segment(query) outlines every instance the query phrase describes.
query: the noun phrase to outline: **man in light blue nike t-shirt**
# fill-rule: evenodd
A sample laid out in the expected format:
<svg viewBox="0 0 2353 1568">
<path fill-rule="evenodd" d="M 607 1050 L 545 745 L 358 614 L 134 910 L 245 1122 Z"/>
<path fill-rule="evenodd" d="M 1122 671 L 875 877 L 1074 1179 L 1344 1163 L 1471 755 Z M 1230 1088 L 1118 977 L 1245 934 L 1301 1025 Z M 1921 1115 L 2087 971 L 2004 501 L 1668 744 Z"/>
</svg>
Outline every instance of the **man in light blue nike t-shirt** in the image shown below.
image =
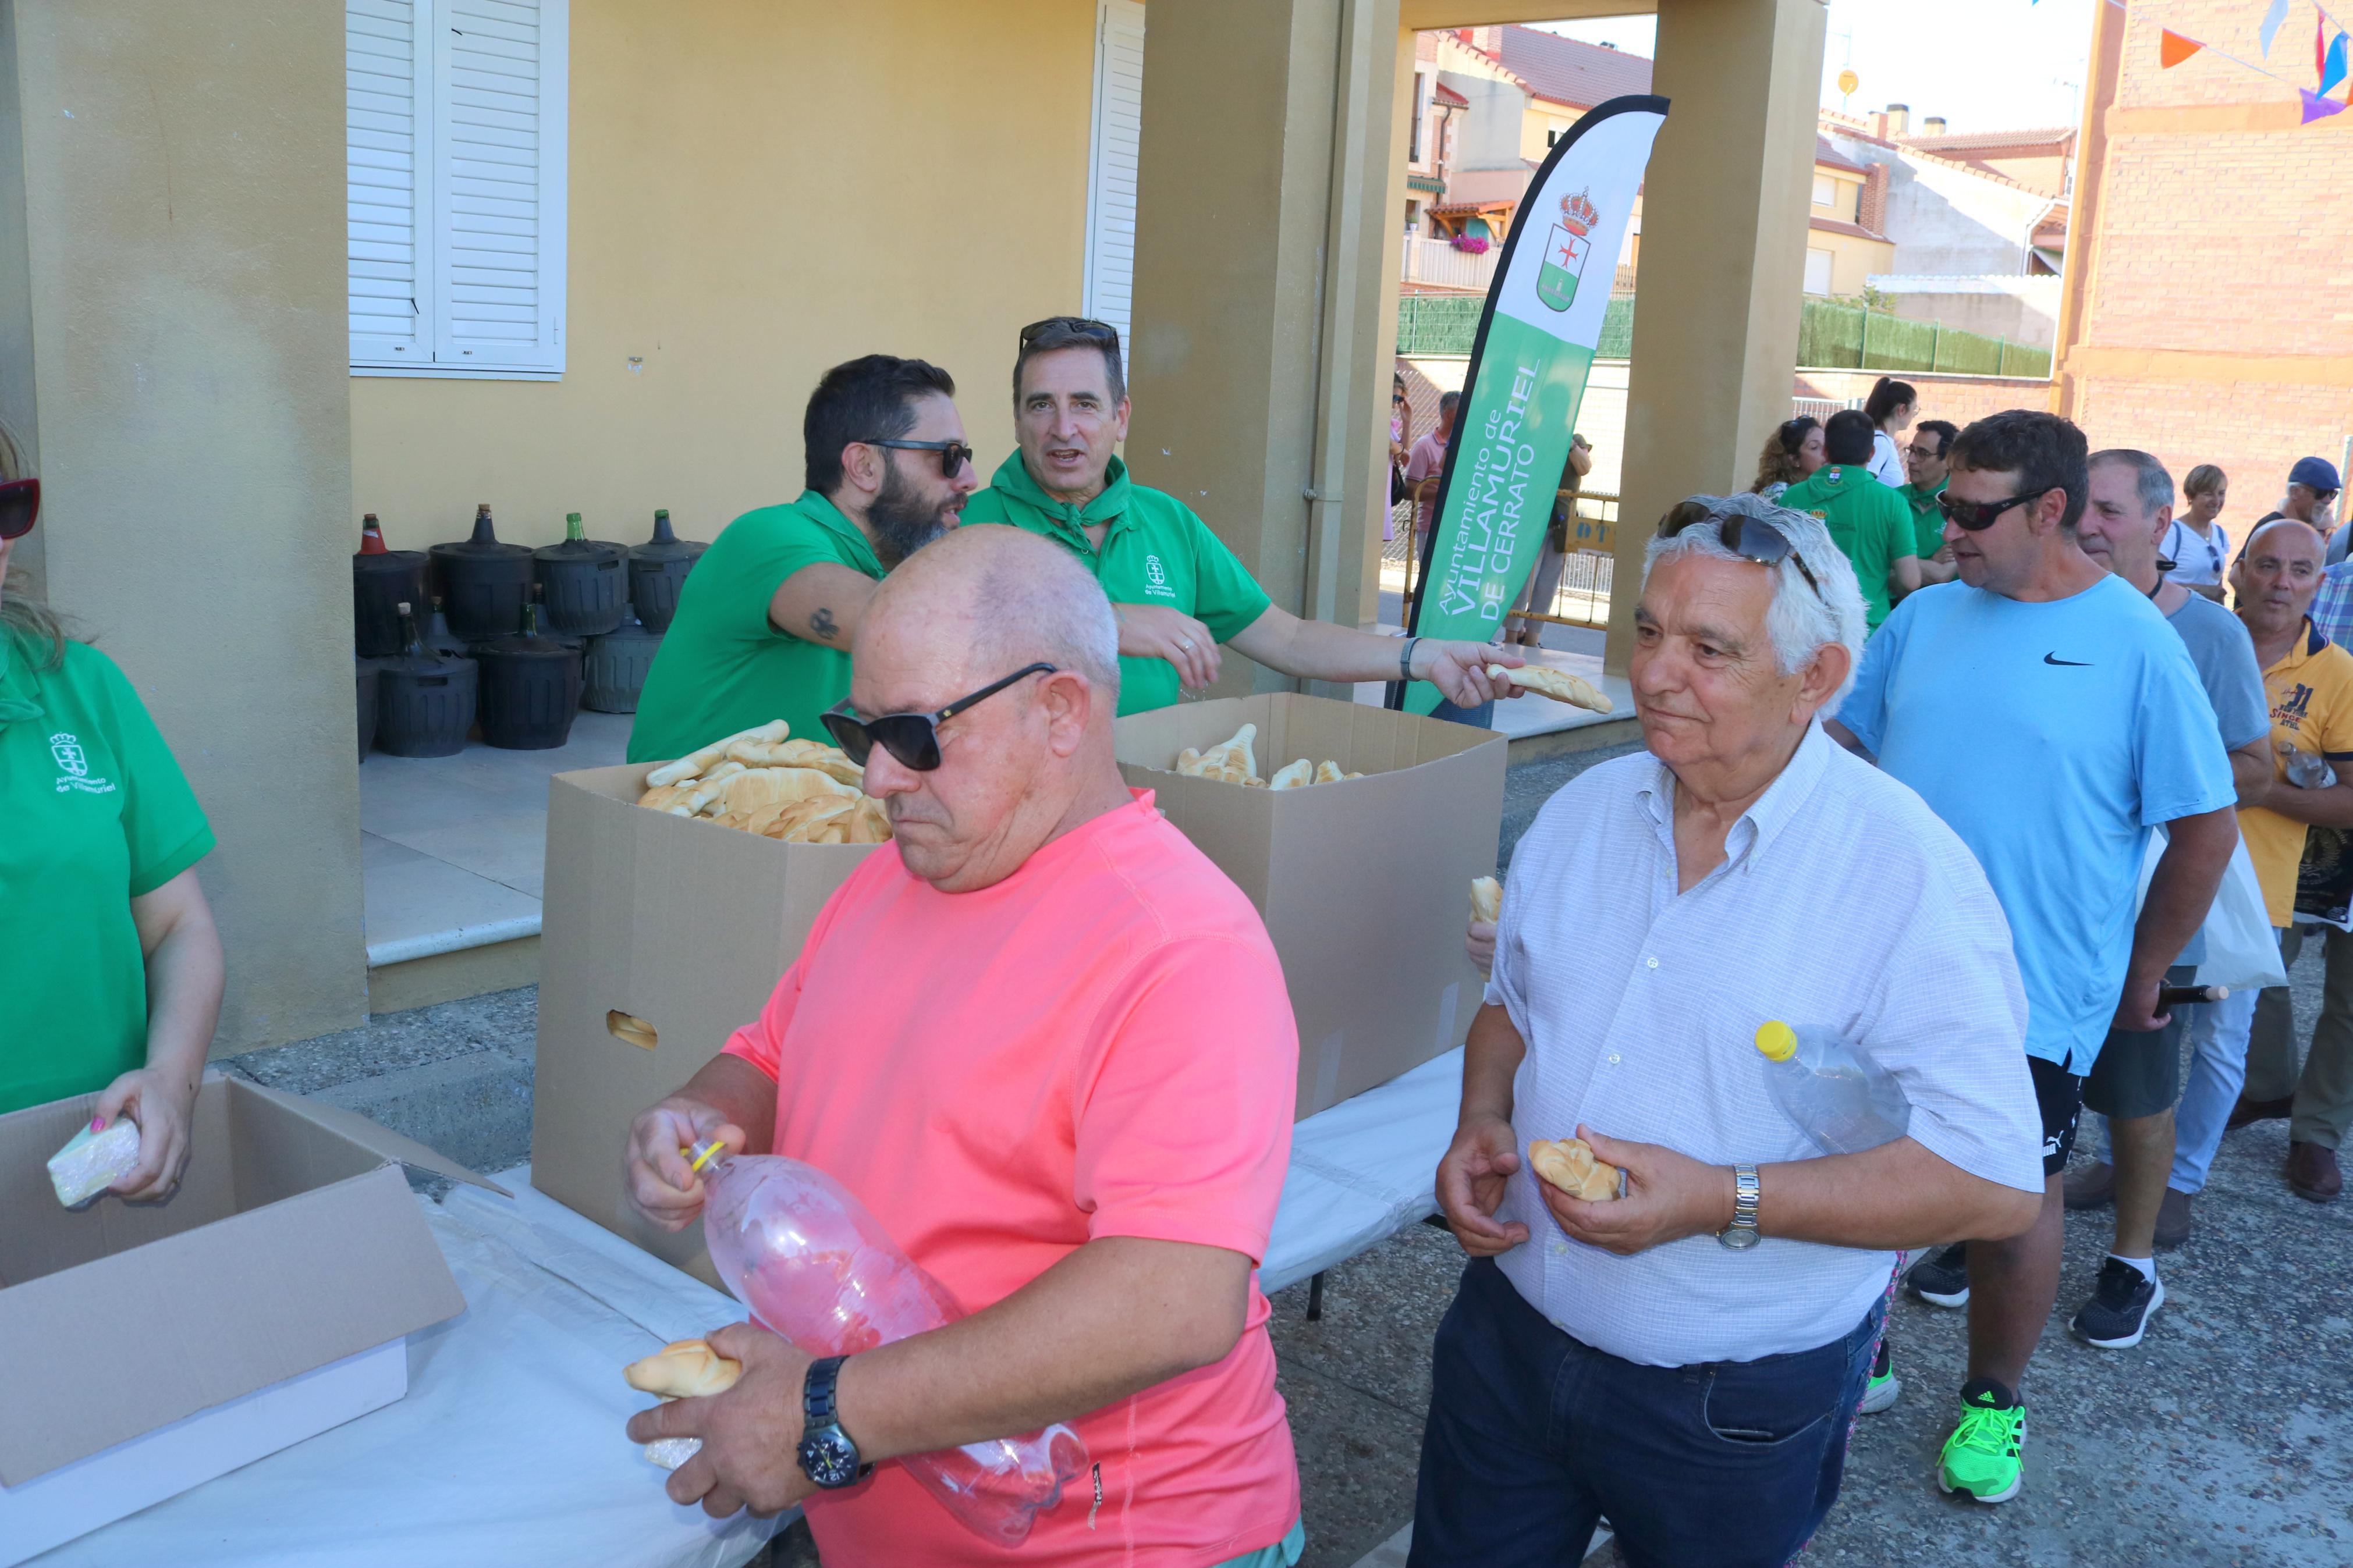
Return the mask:
<svg viewBox="0 0 2353 1568">
<path fill-rule="evenodd" d="M 2211 704 L 2184 644 L 2143 593 L 2084 555 L 2074 534 L 2088 496 L 2087 442 L 2069 421 L 2019 409 L 1974 423 L 1955 438 L 1944 508 L 1960 582 L 1924 589 L 1902 601 L 1866 647 L 1862 671 L 1831 730 L 1916 791 L 1976 855 L 2007 917 L 2030 1007 L 2026 1047 L 2042 1110 L 2047 1193 L 2041 1219 L 2024 1237 L 1927 1260 L 1913 1280 L 1924 1299 L 1970 1309 L 1970 1364 L 1957 1426 L 1944 1447 L 1939 1486 L 2004 1501 L 2021 1486 L 2024 1413 L 2018 1384 L 2056 1300 L 2063 1235 L 2063 1179 L 2080 1108 L 2082 1083 L 2110 1029 L 2152 1031 L 2163 1023 L 2155 1002 L 2165 971 L 2202 922 L 2237 838 L 2233 781 Z M 2171 835 L 2137 921 L 2133 909 L 2148 831 L 2164 824 Z"/>
</svg>

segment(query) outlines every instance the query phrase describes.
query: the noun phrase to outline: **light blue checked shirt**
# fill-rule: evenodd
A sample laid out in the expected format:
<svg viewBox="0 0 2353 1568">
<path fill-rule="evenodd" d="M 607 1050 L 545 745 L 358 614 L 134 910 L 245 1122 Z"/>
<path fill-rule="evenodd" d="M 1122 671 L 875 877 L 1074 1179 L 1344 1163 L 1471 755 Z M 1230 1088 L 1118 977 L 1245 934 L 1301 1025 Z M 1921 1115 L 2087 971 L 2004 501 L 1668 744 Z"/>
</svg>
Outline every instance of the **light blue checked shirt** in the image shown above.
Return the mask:
<svg viewBox="0 0 2353 1568">
<path fill-rule="evenodd" d="M 2327 568 L 2309 613 L 2314 626 L 2327 641 L 2353 651 L 2353 560 Z"/>
<path fill-rule="evenodd" d="M 1962 1171 L 2028 1192 L 2043 1191 L 2042 1125 L 2022 1047 L 2028 1010 L 2002 910 L 1968 849 L 1910 788 L 1838 747 L 1815 725 L 1782 773 L 1727 834 L 1725 861 L 1689 890 L 1678 892 L 1671 771 L 1647 752 L 1595 765 L 1554 795 L 1514 852 L 1487 1003 L 1504 1006 L 1528 1049 L 1514 1082 L 1517 1141 L 1572 1136 L 1580 1121 L 1607 1137 L 1661 1144 L 1713 1165 L 1812 1159 L 1817 1152 L 1771 1099 L 1754 1034 L 1766 1020 L 1834 1026 L 1893 1073 L 1913 1106 L 1908 1135 Z M 1886 1289 L 1894 1254 L 1767 1237 L 1744 1252 L 1698 1235 L 1622 1258 L 1567 1238 L 1546 1209 L 1525 1165 L 1511 1177 L 1497 1217 L 1527 1225 L 1532 1240 L 1503 1255 L 1498 1264 L 1529 1304 L 1581 1342 L 1639 1364 L 1678 1366 L 1810 1350 L 1852 1330 Z M 1758 1205 L 1769 1233 L 1775 1194 L 1768 1176 Z"/>
</svg>

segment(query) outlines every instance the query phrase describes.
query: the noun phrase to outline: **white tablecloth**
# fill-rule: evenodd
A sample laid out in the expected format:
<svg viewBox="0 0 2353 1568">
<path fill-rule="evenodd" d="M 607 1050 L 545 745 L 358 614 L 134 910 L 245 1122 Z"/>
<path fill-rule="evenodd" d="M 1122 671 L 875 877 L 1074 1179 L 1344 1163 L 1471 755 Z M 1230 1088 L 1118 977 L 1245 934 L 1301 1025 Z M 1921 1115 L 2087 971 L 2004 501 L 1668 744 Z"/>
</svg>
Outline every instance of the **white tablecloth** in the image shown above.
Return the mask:
<svg viewBox="0 0 2353 1568">
<path fill-rule="evenodd" d="M 331 1563 L 336 1568 L 733 1568 L 754 1555 L 780 1524 L 740 1515 L 723 1522 L 667 1500 L 663 1476 L 621 1432 L 628 1415 L 654 1401 L 626 1387 L 619 1369 L 670 1340 L 699 1334 L 742 1316 L 733 1301 L 527 1188 L 528 1167 L 499 1176 L 515 1199 L 459 1186 L 441 1204 L 419 1200 L 469 1305 L 463 1315 L 409 1338 L 409 1391 L 404 1399 L 37 1558 L 37 1568 L 117 1568 L 125 1563 L 213 1568 Z"/>
<path fill-rule="evenodd" d="M 37 1568 L 115 1568 L 123 1563 L 168 1563 L 174 1568 L 243 1568 L 332 1563 L 335 1568 L 733 1568 L 752 1557 L 779 1525 L 742 1516 L 721 1523 L 667 1501 L 661 1475 L 620 1432 L 628 1415 L 653 1402 L 623 1384 L 619 1368 L 670 1340 L 698 1335 L 743 1316 L 738 1305 L 529 1188 L 527 1165 L 497 1176 L 514 1199 L 460 1185 L 440 1203 L 418 1199 L 469 1305 L 461 1316 L 410 1337 L 408 1393 L 405 1399 L 37 1558 Z M 1433 1173 L 1455 1125 L 1461 1057 L 1459 1049 L 1300 1123 L 1261 1282 L 1270 1293 L 1348 1258 L 1435 1210 Z"/>
</svg>

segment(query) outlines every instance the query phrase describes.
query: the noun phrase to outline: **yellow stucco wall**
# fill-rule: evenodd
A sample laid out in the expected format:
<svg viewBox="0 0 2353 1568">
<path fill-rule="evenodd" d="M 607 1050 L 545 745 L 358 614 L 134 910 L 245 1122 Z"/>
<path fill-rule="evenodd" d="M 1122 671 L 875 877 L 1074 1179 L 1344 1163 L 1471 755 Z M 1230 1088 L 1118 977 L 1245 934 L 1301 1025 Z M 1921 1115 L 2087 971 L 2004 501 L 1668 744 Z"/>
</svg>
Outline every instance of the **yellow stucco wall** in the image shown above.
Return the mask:
<svg viewBox="0 0 2353 1568">
<path fill-rule="evenodd" d="M 747 508 L 789 499 L 801 489 L 800 413 L 824 367 L 868 352 L 931 358 L 957 377 L 964 416 L 986 473 L 1012 447 L 1008 374 L 1019 325 L 1081 306 L 1095 10 L 1092 0 L 910 0 L 886 6 L 845 6 L 818 0 L 572 0 L 567 368 L 560 383 L 356 378 L 350 383 L 354 512 L 376 510 L 396 548 L 462 535 L 477 501 L 491 501 L 502 538 L 533 544 L 562 537 L 564 512 L 582 510 L 595 537 L 642 539 L 655 507 L 670 507 L 681 534 L 706 539 Z"/>
<path fill-rule="evenodd" d="M 1893 245 L 1889 242 L 1809 229 L 1807 243 L 1810 248 L 1829 250 L 1832 256 L 1831 294 L 1843 297 L 1861 296 L 1870 275 L 1892 271 Z"/>
</svg>

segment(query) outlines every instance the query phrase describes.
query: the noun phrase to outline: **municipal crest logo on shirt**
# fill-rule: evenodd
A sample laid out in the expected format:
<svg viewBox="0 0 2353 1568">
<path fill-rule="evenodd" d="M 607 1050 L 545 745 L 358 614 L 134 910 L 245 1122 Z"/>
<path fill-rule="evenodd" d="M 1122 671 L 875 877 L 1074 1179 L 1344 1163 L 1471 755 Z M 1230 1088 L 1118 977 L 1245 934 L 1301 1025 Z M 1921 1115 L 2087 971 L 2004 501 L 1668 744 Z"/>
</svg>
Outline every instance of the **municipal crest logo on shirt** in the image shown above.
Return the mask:
<svg viewBox="0 0 2353 1568">
<path fill-rule="evenodd" d="M 49 736 L 50 750 L 60 773 L 55 786 L 57 794 L 73 790 L 88 794 L 112 793 L 117 786 L 111 781 L 90 777 L 88 757 L 75 734 L 60 732 Z"/>
<path fill-rule="evenodd" d="M 1147 554 L 1145 564 L 1145 592 L 1148 595 L 1175 599 L 1176 595 L 1169 584 L 1168 576 L 1164 564 L 1156 553 Z"/>
</svg>

